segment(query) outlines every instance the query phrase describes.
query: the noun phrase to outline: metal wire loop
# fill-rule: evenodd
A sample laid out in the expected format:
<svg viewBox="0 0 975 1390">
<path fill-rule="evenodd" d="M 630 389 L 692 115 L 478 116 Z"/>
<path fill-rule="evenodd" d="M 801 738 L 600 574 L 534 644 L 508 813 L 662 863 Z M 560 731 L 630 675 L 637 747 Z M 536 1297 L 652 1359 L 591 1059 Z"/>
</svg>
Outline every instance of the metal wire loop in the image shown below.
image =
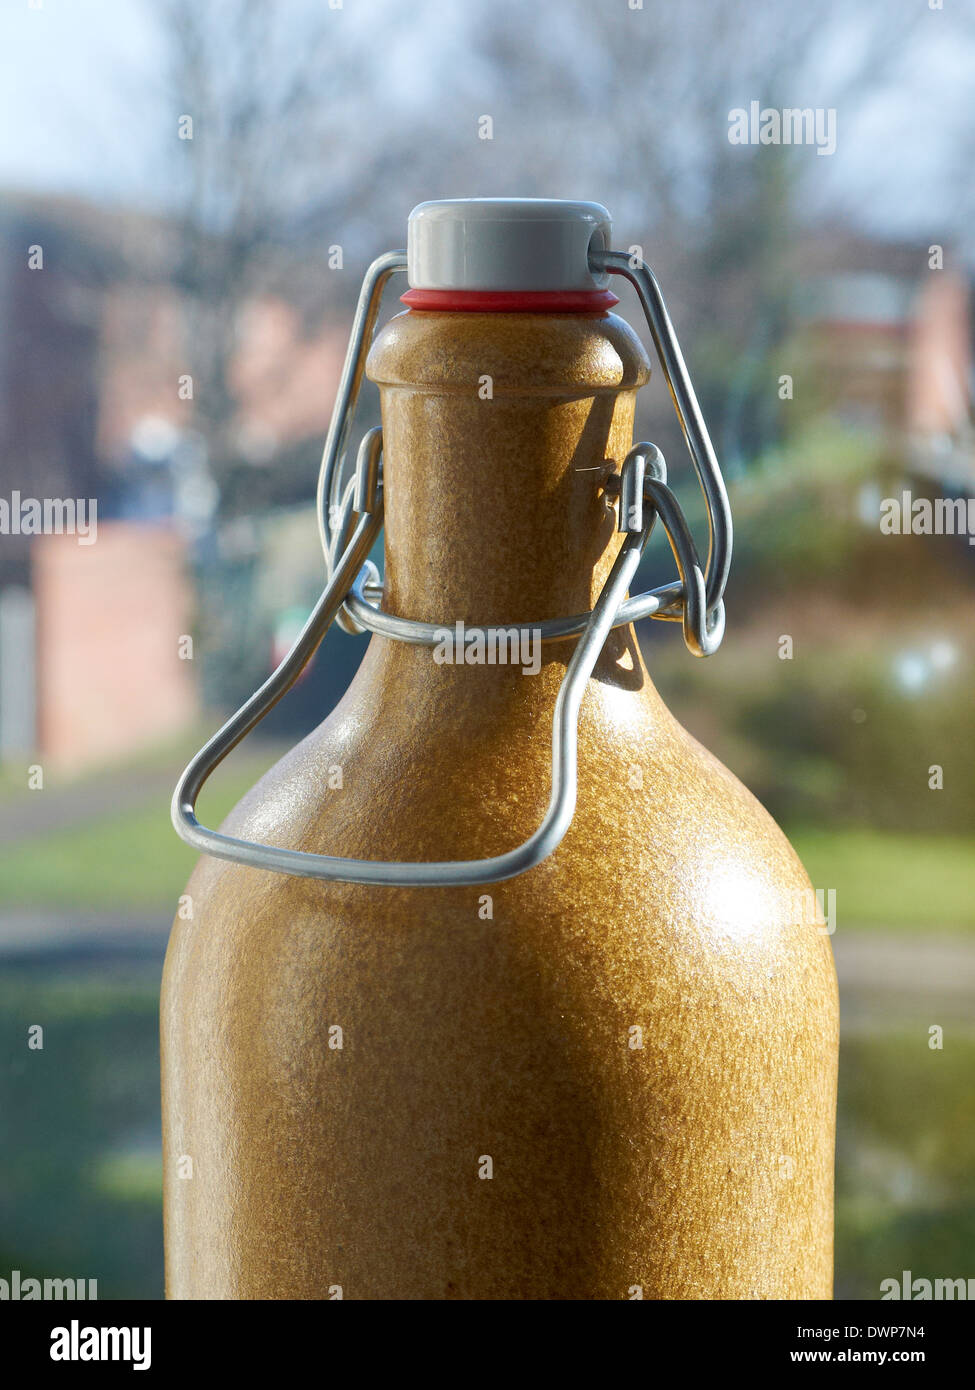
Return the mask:
<svg viewBox="0 0 975 1390">
<path fill-rule="evenodd" d="M 694 547 L 680 506 L 672 492 L 664 502 L 670 524 L 665 523 L 681 579 L 626 599 L 613 626 L 622 626 L 646 617 L 682 623 L 685 643 L 694 655 L 709 655 L 717 649 L 724 631 L 723 598 L 731 562 L 732 520 L 724 483 L 674 328 L 654 274 L 647 264 L 622 252 L 592 252 L 590 259 L 593 270 L 622 276 L 632 283 L 641 302 L 705 500 L 709 533 L 708 558 L 703 570 L 704 600 L 699 593 Z M 327 575 L 331 576 L 350 530 L 353 513 L 361 511 L 354 498 L 366 495 L 381 470 L 381 430 L 370 430 L 362 441 L 352 477 L 344 481 L 344 447 L 361 383 L 365 358 L 384 288 L 390 276 L 406 269 L 405 252 L 390 252 L 373 263 L 364 280 L 351 335 L 349 349 L 322 458 L 318 491 L 318 520 Z M 383 612 L 380 606 L 384 587 L 373 565 L 367 574 L 358 576 L 336 618 L 346 632 L 368 631 L 417 645 L 434 645 L 441 639 L 444 627 Z M 533 631 L 544 644 L 580 634 L 590 615 L 582 612 L 558 620 L 508 622 L 503 626 Z M 655 447 L 641 442 L 631 450 L 628 459 L 639 459 Z M 621 498 L 621 508 L 640 504 Z M 643 494 L 639 484 L 634 484 L 636 500 Z"/>
<path fill-rule="evenodd" d="M 628 531 L 595 606 L 574 649 L 556 699 L 552 729 L 552 774 L 549 804 L 540 826 L 526 841 L 508 852 L 479 860 L 428 862 L 365 861 L 305 852 L 245 840 L 202 826 L 194 810 L 199 793 L 212 771 L 290 689 L 324 637 L 380 529 L 383 515 L 381 485 L 377 483 L 369 511 L 361 515 L 331 580 L 291 650 L 268 680 L 200 751 L 181 776 L 172 799 L 172 821 L 179 835 L 200 852 L 260 869 L 323 880 L 399 886 L 434 885 L 478 885 L 513 878 L 538 864 L 555 850 L 571 824 L 577 800 L 577 732 L 579 712 L 585 688 L 656 521 L 655 503 L 645 509 L 642 531 Z"/>
<path fill-rule="evenodd" d="M 709 532 L 708 560 L 703 568 L 680 505 L 667 483 L 665 460 L 653 444 L 639 443 L 629 452 L 617 480 L 607 480 L 606 491 L 619 493 L 619 529 L 625 537 L 592 612 L 536 624 L 504 624 L 541 633 L 543 642 L 579 635 L 557 697 L 553 716 L 551 794 L 546 814 L 533 836 L 509 852 L 481 860 L 407 863 L 355 860 L 250 842 L 204 827 L 194 813 L 199 792 L 215 768 L 296 682 L 334 619 L 348 632 L 370 631 L 415 644 L 433 645 L 446 629 L 381 611 L 382 581 L 368 554 L 380 532 L 383 518 L 382 435 L 378 427 L 365 433 L 351 478 L 344 480 L 345 447 L 384 287 L 391 276 L 406 269 L 406 252 L 395 251 L 378 258 L 366 271 L 319 472 L 316 507 L 328 585 L 281 665 L 196 755 L 180 777 L 172 800 L 172 821 L 180 837 L 203 853 L 270 871 L 323 880 L 388 885 L 472 885 L 502 881 L 528 870 L 554 852 L 572 822 L 577 798 L 577 725 L 584 689 L 610 630 L 645 616 L 682 622 L 685 644 L 698 656 L 715 651 L 724 631 L 723 597 L 730 564 L 732 538 L 730 510 L 721 475 L 672 324 L 651 269 L 619 252 L 601 252 L 590 257 L 594 269 L 628 277 L 640 298 L 707 505 Z M 663 523 L 678 567 L 679 580 L 630 599 L 625 597 L 658 514 Z"/>
</svg>

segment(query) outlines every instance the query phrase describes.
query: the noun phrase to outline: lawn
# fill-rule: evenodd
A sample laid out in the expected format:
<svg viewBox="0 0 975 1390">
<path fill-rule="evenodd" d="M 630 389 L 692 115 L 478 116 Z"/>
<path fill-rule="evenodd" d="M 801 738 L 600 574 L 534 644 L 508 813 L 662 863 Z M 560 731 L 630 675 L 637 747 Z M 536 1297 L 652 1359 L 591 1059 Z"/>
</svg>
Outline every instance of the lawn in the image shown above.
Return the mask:
<svg viewBox="0 0 975 1390">
<path fill-rule="evenodd" d="M 112 958 L 58 960 L 46 957 L 0 966 L 0 1032 L 7 1061 L 0 1077 L 0 1110 L 5 1122 L 0 1133 L 0 1265 L 4 1272 L 18 1268 L 24 1276 L 97 1279 L 99 1298 L 162 1298 L 162 1258 L 158 1032 L 158 992 L 161 961 Z M 33 1050 L 26 1045 L 28 1027 L 43 1021 L 43 1049 Z"/>
<path fill-rule="evenodd" d="M 197 853 L 180 840 L 171 826 L 168 803 L 161 800 L 118 814 L 102 816 L 59 831 L 0 849 L 0 907 L 62 908 L 117 911 L 172 911 L 196 861 Z M 212 824 L 219 823 L 257 777 L 252 771 L 226 776 L 217 788 L 201 797 L 201 815 Z"/>
<path fill-rule="evenodd" d="M 195 854 L 179 840 L 171 828 L 165 795 L 153 793 L 149 801 L 120 813 L 99 815 L 51 833 L 0 848 L 0 906 L 115 911 L 171 911 L 195 861 Z M 793 830 L 792 839 L 817 889 L 836 890 L 836 918 L 840 929 L 956 933 L 975 931 L 975 838 L 823 828 Z M 217 824 L 274 757 L 276 750 L 257 756 L 232 758 L 201 798 L 201 812 L 209 824 Z"/>
<path fill-rule="evenodd" d="M 188 749 L 203 741 L 184 738 L 178 751 L 170 745 L 149 752 L 134 763 L 125 763 L 72 782 L 50 783 L 50 790 L 24 791 L 23 783 L 0 785 L 0 805 L 8 823 L 16 825 L 17 797 L 36 819 L 37 797 L 52 797 L 52 813 L 60 819 L 55 828 L 21 836 L 15 833 L 11 843 L 0 844 L 0 907 L 120 912 L 172 912 L 198 855 L 180 840 L 171 826 L 169 800 Z M 285 749 L 277 741 L 257 741 L 248 749 L 234 752 L 201 793 L 199 808 L 203 822 L 216 826 Z M 124 806 L 115 805 L 123 792 Z M 67 798 L 69 809 L 65 816 L 63 804 Z"/>
<path fill-rule="evenodd" d="M 0 1196 L 0 1262 L 29 1274 L 98 1277 L 100 1297 L 160 1298 L 162 1292 L 157 1007 L 161 959 L 117 952 L 73 959 L 45 956 L 0 966 L 0 1029 L 11 1064 L 0 1078 L 0 1112 L 9 1120 L 0 1147 L 7 1188 Z M 929 1049 L 927 1027 L 892 1011 L 881 1030 L 850 1030 L 841 1052 L 837 1180 L 837 1296 L 854 1299 L 876 1299 L 881 1281 L 908 1268 L 926 1277 L 968 1276 L 966 1261 L 975 1233 L 975 1193 L 971 1181 L 973 1115 L 970 1079 L 975 1061 L 975 1035 L 956 1027 L 944 1051 Z M 0 907 L 170 914 L 196 858 L 170 828 L 164 778 L 146 776 L 145 798 L 121 812 L 94 815 L 59 830 L 0 848 Z M 806 827 L 790 835 L 817 889 L 835 889 L 839 931 L 962 933 L 975 929 L 975 839 Z M 231 759 L 204 796 L 201 813 L 216 824 L 276 755 L 266 748 Z M 45 1026 L 44 1050 L 31 1052 L 24 1044 L 27 1029 L 40 1019 Z M 111 798 L 91 796 L 91 805 L 111 805 Z"/>
<path fill-rule="evenodd" d="M 793 831 L 791 838 L 817 890 L 836 889 L 836 929 L 876 927 L 888 931 L 912 931 L 922 928 L 936 934 L 975 931 L 975 838 L 820 828 Z"/>
<path fill-rule="evenodd" d="M 924 1028 L 899 1028 L 895 1014 L 890 1031 L 876 1036 L 846 1037 L 841 1045 L 836 1180 L 836 1298 L 879 1299 L 881 1281 L 911 1269 L 915 1276 L 929 1279 L 970 1277 L 975 1236 L 975 1102 L 971 1082 L 975 1061 L 975 1035 L 963 1028 L 955 1030 L 945 1050 L 930 1050 Z"/>
<path fill-rule="evenodd" d="M 102 958 L 86 962 L 42 959 L 0 968 L 0 1033 L 9 1063 L 0 1074 L 0 1111 L 6 1118 L 0 1149 L 4 1182 L 0 1197 L 0 1265 L 28 1275 L 97 1278 L 100 1299 L 162 1297 L 161 1185 L 157 1005 L 160 962 Z M 840 1298 L 877 1300 L 881 1281 L 909 1269 L 921 1277 L 969 1277 L 975 1229 L 975 1105 L 970 1080 L 975 1064 L 975 1035 L 962 1027 L 943 1050 L 930 1050 L 926 1029 L 910 1026 L 894 1014 L 882 1034 L 848 1036 L 841 1051 L 837 1169 L 836 1294 Z M 32 1052 L 25 1045 L 28 1027 L 44 1020 L 44 1049 Z"/>
</svg>

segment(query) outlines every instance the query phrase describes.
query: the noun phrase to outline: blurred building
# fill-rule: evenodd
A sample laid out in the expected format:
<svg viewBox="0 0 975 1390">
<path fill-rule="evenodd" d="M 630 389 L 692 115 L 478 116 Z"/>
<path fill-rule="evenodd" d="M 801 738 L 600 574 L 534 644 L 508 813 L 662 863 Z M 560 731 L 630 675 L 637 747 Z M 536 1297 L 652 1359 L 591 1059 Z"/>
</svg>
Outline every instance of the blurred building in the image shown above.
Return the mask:
<svg viewBox="0 0 975 1390">
<path fill-rule="evenodd" d="M 188 274 L 180 227 L 164 220 L 61 198 L 13 199 L 0 221 L 0 509 L 17 494 L 34 499 L 86 499 L 97 504 L 98 540 L 81 546 L 71 535 L 0 534 L 0 758 L 38 757 L 77 767 L 151 744 L 193 718 L 199 704 L 233 705 L 267 674 L 283 632 L 318 591 L 321 558 L 290 539 L 313 495 L 315 470 L 346 348 L 348 289 L 299 246 L 268 249 L 268 276 L 232 307 L 230 347 L 216 387 L 207 370 L 211 323 L 229 310 L 218 292 Z M 946 248 L 943 268 L 933 268 L 930 248 L 919 244 L 879 242 L 828 227 L 792 248 L 789 280 L 797 285 L 792 331 L 774 356 L 795 378 L 795 393 L 778 426 L 792 431 L 811 419 L 831 417 L 870 433 L 891 465 L 948 491 L 975 492 L 975 452 L 971 425 L 972 325 L 969 281 Z M 356 659 L 336 640 L 329 649 L 330 674 L 313 673 L 302 689 L 309 708 L 326 708 Z M 283 549 L 295 556 L 297 571 L 285 587 L 269 578 Z M 216 389 L 226 393 L 218 432 L 206 398 Z M 747 318 L 747 288 L 731 278 L 743 297 L 734 317 Z M 186 637 L 197 637 L 192 661 L 180 655 Z"/>
<path fill-rule="evenodd" d="M 76 200 L 36 197 L 11 200 L 0 221 L 0 498 L 13 516 L 19 501 L 68 501 L 95 514 L 96 539 L 69 534 L 26 534 L 30 526 L 6 525 L 0 537 L 0 759 L 39 758 L 70 770 L 135 751 L 174 732 L 195 717 L 199 703 L 198 663 L 186 658 L 186 641 L 199 627 L 199 594 L 220 603 L 220 585 L 200 583 L 200 568 L 238 550 L 240 527 L 223 545 L 217 520 L 220 495 L 199 421 L 187 344 L 201 311 L 178 286 L 178 229 L 160 219 L 103 209 Z M 274 293 L 255 294 L 236 323 L 236 349 L 228 374 L 234 397 L 232 429 L 242 480 L 236 488 L 245 507 L 252 479 L 255 513 L 269 515 L 277 488 L 290 503 L 281 463 L 303 449 L 292 490 L 311 498 L 308 473 L 327 422 L 344 355 L 345 327 L 332 328 L 306 277 L 282 275 Z M 230 588 L 244 604 L 249 592 Z"/>
<path fill-rule="evenodd" d="M 970 281 L 948 248 L 933 248 L 916 243 L 879 242 L 846 234 L 830 234 L 803 245 L 798 260 L 802 268 L 796 298 L 798 328 L 790 343 L 803 367 L 792 419 L 805 420 L 810 412 L 831 414 L 845 424 L 879 436 L 890 458 L 906 471 L 922 474 L 947 488 L 975 492 L 975 438 L 972 431 L 973 341 Z"/>
<path fill-rule="evenodd" d="M 123 522 L 103 522 L 94 547 L 79 547 L 69 535 L 41 535 L 32 542 L 32 577 L 35 620 L 34 700 L 38 757 L 68 774 L 104 760 L 110 760 L 179 732 L 197 715 L 198 703 L 191 642 L 194 605 L 181 535 L 172 527 L 145 527 Z"/>
</svg>

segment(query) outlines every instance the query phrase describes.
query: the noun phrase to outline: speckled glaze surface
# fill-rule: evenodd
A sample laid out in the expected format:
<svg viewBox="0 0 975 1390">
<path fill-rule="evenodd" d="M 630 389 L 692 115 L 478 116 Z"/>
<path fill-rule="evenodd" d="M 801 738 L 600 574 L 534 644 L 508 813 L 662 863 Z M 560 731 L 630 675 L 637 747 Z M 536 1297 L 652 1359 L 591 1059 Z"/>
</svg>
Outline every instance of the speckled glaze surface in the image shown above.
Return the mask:
<svg viewBox="0 0 975 1390">
<path fill-rule="evenodd" d="M 789 843 L 752 795 L 677 724 L 654 690 L 630 628 L 612 633 L 581 708 L 579 801 L 573 824 L 555 855 L 520 878 L 482 888 L 393 888 L 316 883 L 202 858 L 189 885 L 195 915 L 175 923 L 165 967 L 162 1024 L 168 1296 L 176 1298 L 551 1299 L 799 1299 L 831 1296 L 833 1153 L 838 1014 L 830 938 L 803 918 L 810 883 Z M 373 344 L 367 371 L 381 385 L 385 451 L 387 609 L 426 621 L 500 624 L 552 617 L 589 608 L 620 542 L 602 482 L 630 447 L 634 395 L 649 366 L 637 337 L 614 315 L 407 313 L 395 317 Z M 430 651 L 376 637 L 340 707 L 245 798 L 226 824 L 234 833 L 306 850 L 388 859 L 471 858 L 508 850 L 537 827 L 549 796 L 551 711 L 570 647 L 547 647 L 537 676 L 512 666 L 436 665 Z M 179 1157 L 192 1158 L 192 1178 L 180 1177 Z"/>
</svg>

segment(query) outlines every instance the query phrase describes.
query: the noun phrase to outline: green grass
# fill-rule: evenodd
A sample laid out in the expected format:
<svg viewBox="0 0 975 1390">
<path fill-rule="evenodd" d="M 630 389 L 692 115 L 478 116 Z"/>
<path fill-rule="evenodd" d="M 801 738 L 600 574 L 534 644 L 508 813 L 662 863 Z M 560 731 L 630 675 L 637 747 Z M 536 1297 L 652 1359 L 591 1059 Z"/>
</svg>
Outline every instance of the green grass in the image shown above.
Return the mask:
<svg viewBox="0 0 975 1390">
<path fill-rule="evenodd" d="M 836 916 L 838 929 L 874 927 L 886 931 L 925 929 L 935 934 L 975 931 L 975 839 L 952 836 L 905 834 L 864 830 L 806 829 L 793 831 L 790 837 L 805 866 L 816 889 L 836 889 Z"/>
<path fill-rule="evenodd" d="M 97 1192 L 116 1202 L 147 1204 L 157 1207 L 162 1198 L 162 1156 L 157 1150 L 105 1155 L 94 1167 L 92 1174 L 92 1184 Z"/>
<path fill-rule="evenodd" d="M 100 1299 L 162 1297 L 162 1259 L 158 1012 L 160 962 L 101 959 L 87 963 L 56 961 L 44 957 L 25 964 L 4 963 L 0 969 L 0 1046 L 6 1061 L 0 1072 L 0 1170 L 0 1258 L 3 1270 L 18 1269 L 34 1277 L 63 1276 L 97 1279 Z M 43 1049 L 27 1047 L 28 1027 L 43 1022 Z"/>
<path fill-rule="evenodd" d="M 198 856 L 178 838 L 170 823 L 168 803 L 157 799 L 139 809 L 102 817 L 0 849 L 0 907 L 69 908 L 80 910 L 172 910 Z M 201 799 L 201 814 L 211 826 L 219 823 L 263 771 L 264 764 L 240 767 L 220 778 L 211 792 L 209 786 Z"/>
<path fill-rule="evenodd" d="M 162 1297 L 157 999 L 159 963 L 61 963 L 44 960 L 0 968 L 0 1046 L 7 1061 L 0 1071 L 0 1168 L 0 1268 L 32 1275 L 97 1278 L 100 1299 Z M 925 1026 L 908 1027 L 894 1017 L 894 1027 L 875 1036 L 847 1035 L 841 1048 L 837 1161 L 836 1296 L 847 1299 L 877 1300 L 881 1281 L 908 1269 L 925 1278 L 969 1277 L 975 1230 L 975 1091 L 975 1035 L 964 1027 L 948 1034 L 944 1050 L 930 1050 Z M 26 1030 L 40 1019 L 44 1024 L 44 1050 L 28 1050 Z"/>
<path fill-rule="evenodd" d="M 924 1278 L 970 1277 L 975 1228 L 975 1097 L 970 1083 L 975 1060 L 975 1037 L 963 1031 L 954 1034 L 943 1051 L 929 1049 L 924 1028 L 872 1037 L 846 1037 L 841 1045 L 836 1180 L 836 1298 L 877 1300 L 883 1278 L 899 1278 L 905 1268 Z"/>
<path fill-rule="evenodd" d="M 139 809 L 99 818 L 0 850 L 0 906 L 153 911 L 172 908 L 197 858 L 171 831 L 167 806 L 157 799 Z M 924 930 L 947 933 L 975 931 L 975 838 L 821 828 L 795 829 L 790 836 L 817 889 L 836 889 L 837 920 L 842 929 Z M 243 759 L 218 777 L 203 799 L 202 812 L 211 825 L 219 822 L 263 770 L 265 764 Z"/>
<path fill-rule="evenodd" d="M 164 903 L 174 904 L 180 890 L 175 886 L 188 877 L 195 859 L 193 853 L 177 839 L 168 824 L 166 808 L 152 807 L 116 817 L 109 817 L 9 848 L 0 854 L 0 900 L 4 905 L 85 909 L 156 909 Z"/>
</svg>

